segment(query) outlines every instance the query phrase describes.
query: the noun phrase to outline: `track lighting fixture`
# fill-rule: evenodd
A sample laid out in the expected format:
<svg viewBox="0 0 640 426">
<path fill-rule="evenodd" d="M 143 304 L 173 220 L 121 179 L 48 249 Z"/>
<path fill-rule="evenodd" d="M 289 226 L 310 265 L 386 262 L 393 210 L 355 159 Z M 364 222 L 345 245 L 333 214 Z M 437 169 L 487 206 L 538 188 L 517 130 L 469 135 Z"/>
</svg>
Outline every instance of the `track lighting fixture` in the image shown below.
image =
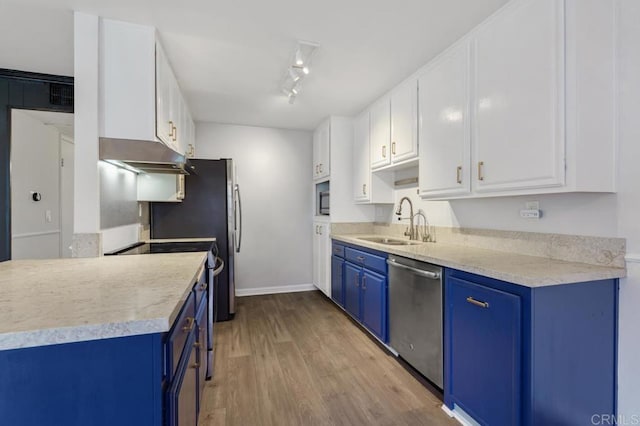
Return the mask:
<svg viewBox="0 0 640 426">
<path fill-rule="evenodd" d="M 310 74 L 310 67 L 311 59 L 315 50 L 320 45 L 316 43 L 303 41 L 298 41 L 297 46 L 290 60 L 290 64 L 287 68 L 282 85 L 282 91 L 289 99 L 289 103 L 293 104 L 301 89 L 300 83 L 303 78 Z"/>
</svg>

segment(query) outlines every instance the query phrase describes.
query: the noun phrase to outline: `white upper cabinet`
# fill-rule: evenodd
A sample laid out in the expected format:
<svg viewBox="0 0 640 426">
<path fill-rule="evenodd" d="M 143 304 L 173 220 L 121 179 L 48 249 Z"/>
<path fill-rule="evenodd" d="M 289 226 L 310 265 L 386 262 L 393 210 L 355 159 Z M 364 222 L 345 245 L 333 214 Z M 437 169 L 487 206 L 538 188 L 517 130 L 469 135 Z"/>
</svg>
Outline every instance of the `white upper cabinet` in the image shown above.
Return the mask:
<svg viewBox="0 0 640 426">
<path fill-rule="evenodd" d="M 457 46 L 433 62 L 419 79 L 419 139 L 420 156 L 419 179 L 420 195 L 424 198 L 466 194 L 470 193 L 470 158 L 469 69 L 470 48 L 468 42 Z"/>
<path fill-rule="evenodd" d="M 417 113 L 418 103 L 418 86 L 416 80 L 412 79 L 397 88 L 391 93 L 391 162 L 396 163 L 417 158 L 418 156 Z"/>
<path fill-rule="evenodd" d="M 355 118 L 354 123 L 353 161 L 354 191 L 354 200 L 357 202 L 366 202 L 370 201 L 371 183 L 370 158 L 369 138 L 370 134 L 370 115 L 368 110 Z"/>
<path fill-rule="evenodd" d="M 174 85 L 170 83 L 175 80 L 168 61 L 160 44 L 156 44 L 156 136 L 166 144 L 173 145 L 173 134 L 174 124 L 172 120 L 172 98 L 174 95 Z"/>
<path fill-rule="evenodd" d="M 616 3 L 597 0 L 513 0 L 424 68 L 419 75 L 420 194 L 423 198 L 434 199 L 499 196 L 569 192 L 616 192 L 616 64 L 615 46 L 616 34 Z"/>
<path fill-rule="evenodd" d="M 156 42 L 156 113 L 156 136 L 169 147 L 182 154 L 188 154 L 191 150 L 189 145 L 193 145 L 195 136 L 192 130 L 194 124 L 190 113 L 169 62 L 160 44 Z"/>
<path fill-rule="evenodd" d="M 391 111 L 391 106 L 389 98 L 384 98 L 373 105 L 370 109 L 370 152 L 371 168 L 374 169 L 386 166 L 391 163 L 391 151 L 390 147 L 391 137 L 391 123 L 390 119 Z"/>
<path fill-rule="evenodd" d="M 371 129 L 370 120 L 370 112 L 367 110 L 355 118 L 353 124 L 354 128 L 353 151 L 353 188 L 354 200 L 357 204 L 394 204 L 394 199 L 393 177 L 392 173 L 372 173 L 370 162 L 370 133 Z"/>
<path fill-rule="evenodd" d="M 330 140 L 331 136 L 330 131 L 330 120 L 326 120 L 315 129 L 313 136 L 313 176 L 314 180 L 325 180 L 329 178 L 330 174 Z"/>
<path fill-rule="evenodd" d="M 172 69 L 153 27 L 106 19 L 101 19 L 99 56 L 100 70 L 100 136 L 112 138 L 158 141 L 183 154 L 189 151 L 189 144 L 194 144 L 193 121 Z"/>
<path fill-rule="evenodd" d="M 555 0 L 530 0 L 520 2 L 506 9 L 478 31 L 475 37 L 474 96 L 474 156 L 477 178 L 473 180 L 475 190 L 479 192 L 523 189 L 564 185 L 564 54 L 564 31 L 563 2 Z"/>
</svg>

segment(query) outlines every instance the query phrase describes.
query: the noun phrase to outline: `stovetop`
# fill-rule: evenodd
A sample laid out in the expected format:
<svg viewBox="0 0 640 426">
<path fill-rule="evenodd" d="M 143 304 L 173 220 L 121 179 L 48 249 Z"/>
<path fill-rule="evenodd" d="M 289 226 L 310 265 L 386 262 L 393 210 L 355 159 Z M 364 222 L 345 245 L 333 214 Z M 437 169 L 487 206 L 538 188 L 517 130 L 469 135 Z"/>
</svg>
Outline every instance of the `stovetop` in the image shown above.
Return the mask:
<svg viewBox="0 0 640 426">
<path fill-rule="evenodd" d="M 146 254 L 169 253 L 210 251 L 213 245 L 213 241 L 200 241 L 198 242 L 173 242 L 151 243 L 138 243 L 126 248 L 104 254 L 107 255 L 129 255 Z"/>
</svg>

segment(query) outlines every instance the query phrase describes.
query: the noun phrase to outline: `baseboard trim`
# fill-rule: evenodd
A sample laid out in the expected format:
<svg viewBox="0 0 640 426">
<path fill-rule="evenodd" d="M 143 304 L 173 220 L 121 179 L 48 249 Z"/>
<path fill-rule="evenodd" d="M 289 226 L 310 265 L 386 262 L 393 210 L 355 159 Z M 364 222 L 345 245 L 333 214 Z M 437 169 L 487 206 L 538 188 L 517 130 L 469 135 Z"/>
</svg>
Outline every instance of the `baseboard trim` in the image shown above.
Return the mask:
<svg viewBox="0 0 640 426">
<path fill-rule="evenodd" d="M 472 419 L 463 411 L 456 404 L 454 410 L 449 409 L 445 404 L 442 404 L 441 409 L 450 417 L 458 421 L 461 425 L 466 426 L 475 426 L 479 424 Z"/>
<path fill-rule="evenodd" d="M 301 292 L 317 290 L 317 287 L 312 284 L 300 284 L 298 285 L 279 286 L 267 287 L 260 287 L 244 289 L 236 289 L 236 296 L 238 297 L 260 295 L 276 294 L 285 293 Z"/>
</svg>

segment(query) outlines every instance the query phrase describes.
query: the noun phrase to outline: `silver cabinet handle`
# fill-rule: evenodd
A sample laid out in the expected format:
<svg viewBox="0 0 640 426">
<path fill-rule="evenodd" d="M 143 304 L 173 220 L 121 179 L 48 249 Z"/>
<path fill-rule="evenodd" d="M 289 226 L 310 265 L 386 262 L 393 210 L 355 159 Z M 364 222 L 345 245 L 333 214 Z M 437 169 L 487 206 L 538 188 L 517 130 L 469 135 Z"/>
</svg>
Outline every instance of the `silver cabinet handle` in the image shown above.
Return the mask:
<svg viewBox="0 0 640 426">
<path fill-rule="evenodd" d="M 319 226 L 319 235 L 323 235 L 323 226 Z"/>
<path fill-rule="evenodd" d="M 362 290 L 366 290 L 366 275 L 363 275 L 362 280 Z"/>
<path fill-rule="evenodd" d="M 484 163 L 485 162 L 482 161 L 478 162 L 478 180 L 483 181 L 484 179 L 483 169 Z"/>
<path fill-rule="evenodd" d="M 415 268 L 398 263 L 395 260 L 387 259 L 386 263 L 390 266 L 396 267 L 402 269 L 408 270 L 416 274 L 427 278 L 434 279 L 439 279 L 441 275 L 440 273 L 430 272 L 432 271 L 427 271 Z"/>
<path fill-rule="evenodd" d="M 458 166 L 457 168 L 456 175 L 456 179 L 458 184 L 462 184 L 462 166 Z"/>
<path fill-rule="evenodd" d="M 321 162 L 319 165 L 319 172 L 322 173 L 323 171 L 323 166 L 322 168 L 323 164 Z"/>
<path fill-rule="evenodd" d="M 363 195 L 366 195 L 366 184 L 363 184 Z"/>
<path fill-rule="evenodd" d="M 483 308 L 489 308 L 489 306 L 488 302 L 479 301 L 470 296 L 466 298 L 466 301 L 476 306 Z"/>
<path fill-rule="evenodd" d="M 363 256 L 357 256 L 356 259 L 360 262 L 364 263 L 365 259 Z"/>
</svg>

